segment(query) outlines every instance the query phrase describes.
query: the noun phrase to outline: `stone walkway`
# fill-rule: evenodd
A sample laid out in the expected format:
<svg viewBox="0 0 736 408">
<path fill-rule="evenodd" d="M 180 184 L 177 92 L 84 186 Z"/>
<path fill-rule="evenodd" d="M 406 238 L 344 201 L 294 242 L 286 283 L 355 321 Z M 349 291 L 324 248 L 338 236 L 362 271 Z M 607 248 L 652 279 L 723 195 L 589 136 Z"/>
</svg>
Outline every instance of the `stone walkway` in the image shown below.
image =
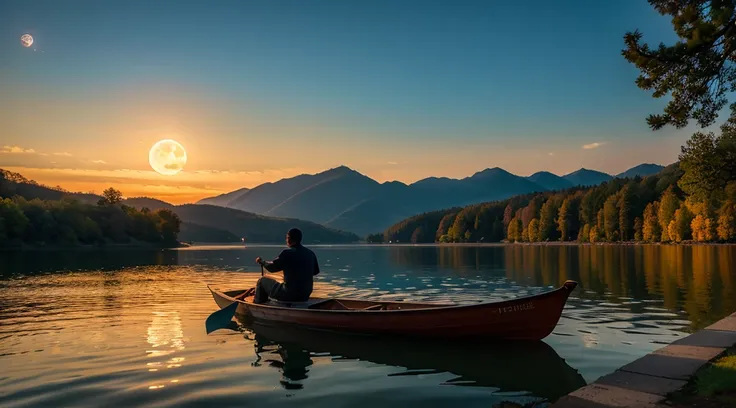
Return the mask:
<svg viewBox="0 0 736 408">
<path fill-rule="evenodd" d="M 579 408 L 583 407 L 598 408 L 625 407 L 630 408 L 654 408 L 667 407 L 663 404 L 667 395 L 682 388 L 698 369 L 721 354 L 727 349 L 736 345 L 736 313 L 727 317 L 702 330 L 685 337 L 632 362 L 586 386 L 579 389 L 558 400 L 552 407 L 557 408 Z"/>
</svg>

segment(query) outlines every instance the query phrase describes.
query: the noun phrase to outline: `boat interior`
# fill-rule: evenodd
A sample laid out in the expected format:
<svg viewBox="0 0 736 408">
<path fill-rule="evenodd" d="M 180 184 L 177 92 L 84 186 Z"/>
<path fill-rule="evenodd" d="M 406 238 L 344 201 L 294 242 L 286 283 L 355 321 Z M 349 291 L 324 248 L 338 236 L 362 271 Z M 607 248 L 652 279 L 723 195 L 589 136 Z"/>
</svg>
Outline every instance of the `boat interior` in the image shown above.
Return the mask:
<svg viewBox="0 0 736 408">
<path fill-rule="evenodd" d="M 322 310 L 353 310 L 378 311 L 401 310 L 411 310 L 455 306 L 451 304 L 418 303 L 396 302 L 381 302 L 365 300 L 346 299 L 336 298 L 313 298 L 305 302 L 286 302 L 273 299 L 269 299 L 266 305 L 299 309 Z M 222 292 L 230 297 L 234 297 L 244 292 L 241 290 Z"/>
</svg>

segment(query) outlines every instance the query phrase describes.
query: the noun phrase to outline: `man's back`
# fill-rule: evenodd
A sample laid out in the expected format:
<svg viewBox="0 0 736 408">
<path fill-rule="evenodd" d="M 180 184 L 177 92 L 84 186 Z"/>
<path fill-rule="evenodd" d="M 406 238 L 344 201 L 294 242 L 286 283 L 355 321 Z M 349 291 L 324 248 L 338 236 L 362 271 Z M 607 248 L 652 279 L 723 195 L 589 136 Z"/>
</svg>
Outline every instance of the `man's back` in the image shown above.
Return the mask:
<svg viewBox="0 0 736 408">
<path fill-rule="evenodd" d="M 320 271 L 318 261 L 316 255 L 309 249 L 301 245 L 297 245 L 283 250 L 268 269 L 274 272 L 279 270 L 283 270 L 284 280 L 284 284 L 283 288 L 287 294 L 288 300 L 299 301 L 307 301 L 312 292 L 313 288 L 313 276 L 317 275 Z"/>
</svg>

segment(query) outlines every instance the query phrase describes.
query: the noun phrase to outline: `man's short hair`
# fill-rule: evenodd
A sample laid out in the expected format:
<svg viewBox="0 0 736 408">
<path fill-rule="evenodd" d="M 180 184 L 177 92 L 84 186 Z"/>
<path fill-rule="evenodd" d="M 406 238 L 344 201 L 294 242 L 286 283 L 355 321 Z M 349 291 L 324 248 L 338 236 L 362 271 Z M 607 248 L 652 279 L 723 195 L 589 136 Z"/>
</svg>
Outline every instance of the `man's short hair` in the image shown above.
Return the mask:
<svg viewBox="0 0 736 408">
<path fill-rule="evenodd" d="M 297 228 L 292 228 L 287 233 L 291 241 L 296 244 L 300 244 L 302 240 L 302 231 Z"/>
</svg>

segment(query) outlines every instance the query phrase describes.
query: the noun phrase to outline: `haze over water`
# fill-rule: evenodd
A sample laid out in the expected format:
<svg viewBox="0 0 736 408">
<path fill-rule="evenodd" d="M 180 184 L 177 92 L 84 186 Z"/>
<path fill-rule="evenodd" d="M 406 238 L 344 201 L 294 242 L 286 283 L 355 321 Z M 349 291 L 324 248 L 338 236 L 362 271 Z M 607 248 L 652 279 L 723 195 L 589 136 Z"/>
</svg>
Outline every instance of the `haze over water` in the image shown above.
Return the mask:
<svg viewBox="0 0 736 408">
<path fill-rule="evenodd" d="M 569 278 L 579 282 L 554 333 L 535 346 L 448 343 L 427 345 L 397 341 L 380 343 L 256 327 L 204 335 L 204 318 L 217 309 L 205 284 L 236 288 L 249 288 L 261 274 L 252 262 L 256 256 L 274 257 L 281 247 L 202 247 L 165 251 L 43 252 L 4 253 L 0 266 L 0 366 L 0 406 L 97 406 L 113 401 L 119 406 L 229 406 L 233 405 L 366 406 L 446 405 L 492 406 L 503 401 L 553 400 L 736 310 L 736 246 L 520 246 L 474 246 L 348 246 L 314 247 L 323 268 L 316 287 L 319 294 L 367 298 L 469 302 L 512 298 L 555 288 Z"/>
</svg>

